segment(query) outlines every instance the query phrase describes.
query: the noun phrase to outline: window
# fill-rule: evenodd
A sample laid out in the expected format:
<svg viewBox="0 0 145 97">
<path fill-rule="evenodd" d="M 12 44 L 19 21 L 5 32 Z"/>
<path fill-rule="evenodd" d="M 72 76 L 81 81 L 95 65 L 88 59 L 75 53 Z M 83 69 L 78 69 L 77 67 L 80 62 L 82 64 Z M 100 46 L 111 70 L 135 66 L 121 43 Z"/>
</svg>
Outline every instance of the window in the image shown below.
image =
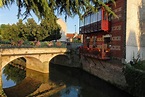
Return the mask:
<svg viewBox="0 0 145 97">
<path fill-rule="evenodd" d="M 98 16 L 98 12 L 94 14 L 94 22 L 97 22 Z"/>
<path fill-rule="evenodd" d="M 97 47 L 96 40 L 97 42 L 97 36 L 94 36 L 93 39 L 93 48 L 96 47 Z"/>
<path fill-rule="evenodd" d="M 86 15 L 84 19 L 85 21 L 85 25 L 87 25 L 87 17 Z"/>
<path fill-rule="evenodd" d="M 87 19 L 87 25 L 91 23 L 91 19 L 90 16 L 92 15 L 88 14 Z"/>
<path fill-rule="evenodd" d="M 101 21 L 102 19 L 102 10 L 100 9 L 98 13 L 98 19 L 96 20 Z"/>
<path fill-rule="evenodd" d="M 104 3 L 107 3 L 111 0 L 103 0 Z"/>
<path fill-rule="evenodd" d="M 91 23 L 97 22 L 97 17 L 98 13 L 92 13 L 91 16 Z"/>
<path fill-rule="evenodd" d="M 79 27 L 85 26 L 84 25 L 84 17 L 83 19 L 79 21 Z"/>
<path fill-rule="evenodd" d="M 88 48 L 90 44 L 90 37 L 86 37 L 86 44 Z"/>
<path fill-rule="evenodd" d="M 91 23 L 95 22 L 94 21 L 94 13 L 91 13 Z"/>
</svg>

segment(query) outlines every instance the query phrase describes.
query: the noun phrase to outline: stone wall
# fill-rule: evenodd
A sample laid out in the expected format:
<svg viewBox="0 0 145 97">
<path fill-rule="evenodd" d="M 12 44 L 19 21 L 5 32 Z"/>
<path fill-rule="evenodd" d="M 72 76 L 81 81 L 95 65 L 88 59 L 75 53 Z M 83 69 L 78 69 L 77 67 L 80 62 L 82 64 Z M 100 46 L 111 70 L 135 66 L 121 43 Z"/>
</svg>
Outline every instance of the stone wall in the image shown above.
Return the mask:
<svg viewBox="0 0 145 97">
<path fill-rule="evenodd" d="M 77 54 L 77 50 L 73 49 L 73 51 L 72 49 L 68 55 L 68 57 L 64 56 L 59 56 L 53 59 L 52 60 L 51 62 L 55 64 L 64 65 L 62 66 L 76 67 L 80 68 L 97 77 L 117 86 L 118 87 L 122 89 L 126 89 L 127 86 L 125 78 L 123 71 L 123 65 L 120 61 L 116 60 L 106 60 L 108 61 L 103 60 L 99 60 L 87 57 L 81 56 L 79 56 L 78 52 Z"/>
<path fill-rule="evenodd" d="M 82 56 L 82 60 L 81 58 L 82 64 L 82 69 L 102 79 L 120 88 L 124 90 L 124 88 L 125 90 L 127 85 L 126 82 L 125 77 L 123 73 L 123 64 L 120 64 L 122 63 L 116 60 L 111 60 L 113 61 L 107 60 L 109 61 L 103 61 L 95 59 Z"/>
</svg>

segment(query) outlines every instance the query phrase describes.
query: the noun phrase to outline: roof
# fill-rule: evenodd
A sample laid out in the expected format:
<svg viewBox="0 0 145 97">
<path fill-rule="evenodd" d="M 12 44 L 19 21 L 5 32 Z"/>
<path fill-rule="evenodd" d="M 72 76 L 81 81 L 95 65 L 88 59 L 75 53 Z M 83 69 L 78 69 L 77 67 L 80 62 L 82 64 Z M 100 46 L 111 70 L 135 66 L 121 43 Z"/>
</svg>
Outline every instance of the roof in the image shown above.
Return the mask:
<svg viewBox="0 0 145 97">
<path fill-rule="evenodd" d="M 67 33 L 66 37 L 69 38 L 81 38 L 81 35 L 79 34 L 71 33 Z"/>
<path fill-rule="evenodd" d="M 75 34 L 67 33 L 66 37 L 69 38 L 73 38 Z"/>
</svg>

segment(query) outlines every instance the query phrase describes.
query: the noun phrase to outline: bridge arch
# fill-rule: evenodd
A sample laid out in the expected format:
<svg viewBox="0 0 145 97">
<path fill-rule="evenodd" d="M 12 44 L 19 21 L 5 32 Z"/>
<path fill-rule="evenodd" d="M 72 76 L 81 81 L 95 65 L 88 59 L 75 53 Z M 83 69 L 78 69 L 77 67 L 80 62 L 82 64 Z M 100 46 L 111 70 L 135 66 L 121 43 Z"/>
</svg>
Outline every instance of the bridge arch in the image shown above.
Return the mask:
<svg viewBox="0 0 145 97">
<path fill-rule="evenodd" d="M 49 63 L 51 62 L 55 64 L 58 64 L 63 65 L 64 61 L 65 62 L 69 63 L 70 58 L 69 57 L 67 54 L 62 53 L 60 54 L 46 54 L 30 55 L 21 55 L 5 56 L 1 57 L 1 63 L 2 67 L 1 69 L 5 67 L 3 66 L 5 66 L 16 59 L 23 57 L 25 60 L 26 58 L 26 68 L 30 69 L 44 73 L 49 73 Z M 64 56 L 66 58 L 65 61 L 59 58 L 56 60 L 55 58 L 59 56 Z"/>
<path fill-rule="evenodd" d="M 2 64 L 1 62 L 2 67 L 0 68 L 3 68 L 11 62 L 15 60 L 15 59 L 22 58 L 22 57 L 25 58 L 24 56 L 13 56 L 5 57 L 6 56 L 2 57 Z"/>
<path fill-rule="evenodd" d="M 40 65 L 42 63 L 41 60 L 40 60 L 37 58 L 33 56 L 34 57 L 30 56 L 31 57 L 27 56 L 28 57 L 24 56 L 8 56 L 10 57 L 5 58 L 7 57 L 3 57 L 2 62 L 2 68 L 3 68 L 8 64 L 16 59 L 23 58 L 26 60 L 26 67 L 27 69 L 27 64 L 28 66 L 27 62 L 31 60 L 31 61 L 35 61 L 35 63 L 39 63 Z M 36 64 L 36 65 L 37 65 L 38 64 Z"/>
<path fill-rule="evenodd" d="M 55 55 L 55 56 L 51 58 L 49 62 L 55 64 L 57 64 L 65 66 L 70 66 L 71 60 L 70 56 L 66 54 L 58 54 L 60 55 Z"/>
</svg>

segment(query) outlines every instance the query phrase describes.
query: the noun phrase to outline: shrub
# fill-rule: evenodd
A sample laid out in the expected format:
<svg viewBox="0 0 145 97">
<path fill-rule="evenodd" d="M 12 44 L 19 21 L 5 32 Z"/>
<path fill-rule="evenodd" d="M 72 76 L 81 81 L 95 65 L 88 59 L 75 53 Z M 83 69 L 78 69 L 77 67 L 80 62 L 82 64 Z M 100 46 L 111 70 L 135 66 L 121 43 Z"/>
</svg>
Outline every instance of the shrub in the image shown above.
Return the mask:
<svg viewBox="0 0 145 97">
<path fill-rule="evenodd" d="M 59 41 L 57 41 L 56 44 L 56 46 L 61 46 L 63 44 Z"/>
<path fill-rule="evenodd" d="M 39 42 L 38 40 L 35 44 L 35 46 L 41 46 L 40 40 Z"/>
<path fill-rule="evenodd" d="M 127 64 L 124 70 L 124 73 L 126 81 L 128 85 L 128 91 L 135 96 L 140 97 L 145 97 L 145 91 L 144 93 L 145 87 L 145 71 L 139 70 L 135 68 L 129 64 Z"/>
<path fill-rule="evenodd" d="M 131 65 L 137 69 L 144 70 L 145 71 L 145 60 L 142 60 L 140 59 L 140 54 L 137 55 L 137 58 L 135 58 L 134 56 L 133 57 L 132 61 L 130 61 L 131 66 Z M 134 55 L 134 54 L 133 54 Z"/>
<path fill-rule="evenodd" d="M 49 47 L 54 45 L 52 41 L 51 41 L 47 43 L 48 48 Z"/>
</svg>

